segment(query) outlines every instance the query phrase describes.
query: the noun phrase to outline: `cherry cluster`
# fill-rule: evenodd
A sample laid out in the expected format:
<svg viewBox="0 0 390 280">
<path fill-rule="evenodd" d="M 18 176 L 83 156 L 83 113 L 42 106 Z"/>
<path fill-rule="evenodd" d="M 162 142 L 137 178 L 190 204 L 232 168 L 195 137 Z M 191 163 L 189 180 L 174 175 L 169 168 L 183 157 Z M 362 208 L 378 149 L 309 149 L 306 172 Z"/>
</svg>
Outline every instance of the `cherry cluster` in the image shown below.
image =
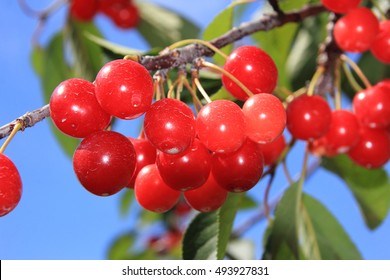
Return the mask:
<svg viewBox="0 0 390 280">
<path fill-rule="evenodd" d="M 71 16 L 78 20 L 86 22 L 90 21 L 94 18 L 96 14 L 100 12 L 105 15 L 112 20 L 115 25 L 120 28 L 127 29 L 135 27 L 138 23 L 140 19 L 139 11 L 137 7 L 132 0 L 72 0 L 70 4 L 70 12 Z"/>
<path fill-rule="evenodd" d="M 384 20 L 380 22 L 375 15 L 370 9 L 363 7 L 359 7 L 361 0 L 321 0 L 321 1 L 325 7 L 334 12 L 344 14 L 336 23 L 334 27 L 334 36 L 337 43 L 342 50 L 349 52 L 355 52 L 359 53 L 370 50 L 375 57 L 380 61 L 384 63 L 390 63 L 390 20 Z"/>
</svg>

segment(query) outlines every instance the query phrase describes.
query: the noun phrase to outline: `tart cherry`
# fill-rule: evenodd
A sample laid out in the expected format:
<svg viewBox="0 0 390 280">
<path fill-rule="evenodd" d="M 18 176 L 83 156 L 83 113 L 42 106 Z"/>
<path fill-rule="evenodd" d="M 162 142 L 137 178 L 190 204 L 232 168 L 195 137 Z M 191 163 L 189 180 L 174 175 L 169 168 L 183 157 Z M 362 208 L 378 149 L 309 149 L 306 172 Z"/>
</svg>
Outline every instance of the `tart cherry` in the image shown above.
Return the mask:
<svg viewBox="0 0 390 280">
<path fill-rule="evenodd" d="M 333 33 L 336 41 L 338 45 L 342 50 L 350 52 L 362 52 L 368 50 L 375 39 L 379 31 L 379 21 L 370 9 L 363 7 L 354 9 L 349 12 L 344 16 L 337 21 L 334 27 Z"/>
<path fill-rule="evenodd" d="M 324 135 L 329 130 L 332 115 L 331 110 L 327 102 L 321 96 L 315 96 L 301 95 L 293 100 L 288 106 L 286 110 L 287 118 L 287 127 L 293 137 L 302 140 L 310 140 L 318 138 Z"/>
<path fill-rule="evenodd" d="M 99 103 L 105 111 L 114 116 L 123 119 L 133 119 L 139 117 L 149 109 L 152 102 L 153 94 L 153 82 L 149 73 L 145 67 L 135 61 L 129 60 L 114 60 L 104 65 L 98 73 L 95 81 L 96 91 L 96 97 Z"/>
<path fill-rule="evenodd" d="M 98 10 L 98 1 L 96 0 L 72 0 L 70 4 L 70 15 L 76 19 L 78 20 L 88 22 L 86 21 L 91 21 L 96 14 Z"/>
<path fill-rule="evenodd" d="M 101 108 L 95 97 L 95 88 L 93 84 L 85 80 L 76 78 L 72 78 L 64 81 L 57 86 L 53 92 L 50 99 L 50 114 L 54 123 L 59 130 L 68 135 L 79 138 L 83 138 L 94 132 L 104 130 L 109 124 L 111 119 L 110 115 Z"/>
<path fill-rule="evenodd" d="M 242 110 L 244 114 L 246 123 L 246 134 L 252 141 L 263 144 L 271 142 L 281 135 L 285 128 L 286 124 L 286 113 L 282 102 L 274 96 L 270 94 L 256 94 L 247 99 L 243 106 Z"/>
<path fill-rule="evenodd" d="M 8 157 L 1 153 L 0 154 L 0 217 L 4 216 L 11 212 L 18 204 L 21 198 L 22 192 L 22 183 L 20 175 L 17 168 L 14 164 Z"/>
<path fill-rule="evenodd" d="M 390 125 L 390 87 L 383 83 L 364 90 L 356 94 L 353 99 L 353 109 L 357 117 L 362 124 L 369 127 L 374 128 L 383 128 Z"/>
<path fill-rule="evenodd" d="M 136 27 L 139 22 L 140 18 L 139 11 L 137 7 L 133 4 L 128 4 L 126 5 L 120 9 L 115 9 L 111 12 L 110 16 L 113 21 L 117 27 L 119 27 L 125 29 Z"/>
<path fill-rule="evenodd" d="M 156 163 L 161 176 L 165 183 L 171 187 L 179 191 L 185 191 L 197 188 L 204 184 L 209 176 L 211 168 L 211 157 L 210 153 L 202 143 L 197 139 L 195 139 L 191 147 L 184 153 L 177 155 L 171 155 L 163 153 L 159 153 Z"/>
<path fill-rule="evenodd" d="M 134 186 L 135 180 L 139 172 L 144 166 L 155 163 L 156 159 L 156 149 L 152 146 L 148 140 L 140 138 L 134 138 L 128 137 L 129 141 L 130 140 L 134 147 L 136 155 L 136 168 L 128 186 L 126 187 L 130 188 L 134 188 Z"/>
<path fill-rule="evenodd" d="M 191 109 L 183 102 L 177 99 L 165 98 L 155 102 L 145 114 L 144 125 L 144 132 L 146 137 L 156 149 L 169 154 L 178 154 L 183 152 L 190 147 L 195 137 L 195 118 Z"/>
<path fill-rule="evenodd" d="M 390 64 L 390 20 L 385 20 L 387 21 L 382 21 L 380 24 L 380 30 L 378 34 L 375 38 L 371 46 L 371 51 L 374 56 L 380 61 L 384 63 Z"/>
<path fill-rule="evenodd" d="M 74 154 L 73 159 L 73 167 L 78 179 L 85 189 L 94 194 L 100 196 L 108 196 L 116 193 L 129 184 L 131 178 L 134 172 L 136 164 L 136 156 L 134 148 L 129 139 L 123 135 L 119 133 L 111 131 L 100 131 L 91 134 L 81 141 Z"/>
<path fill-rule="evenodd" d="M 240 107 L 232 101 L 226 100 L 217 100 L 205 105 L 199 112 L 196 121 L 197 134 L 201 142 L 210 150 L 216 152 L 227 152 L 225 153 L 236 151 L 244 142 L 246 138 L 245 131 L 245 122 L 244 115 Z"/>
<path fill-rule="evenodd" d="M 272 142 L 264 144 L 259 144 L 259 147 L 262 153 L 264 160 L 264 165 L 271 165 L 276 162 L 286 147 L 286 144 L 285 137 L 282 135 L 276 139 Z"/>
<path fill-rule="evenodd" d="M 243 145 L 236 151 L 231 153 L 215 153 L 212 157 L 212 172 L 216 180 L 222 187 L 231 192 L 242 192 L 247 191 L 255 186 L 260 179 L 263 171 L 263 156 L 259 144 L 247 139 Z"/>
<path fill-rule="evenodd" d="M 277 84 L 278 72 L 277 68 L 272 58 L 260 48 L 253 46 L 242 46 L 232 52 L 227 59 L 224 65 L 224 69 L 231 74 L 246 86 L 253 94 L 262 93 L 272 93 Z M 224 86 L 228 92 L 238 99 L 245 101 L 249 96 L 234 82 L 226 76 L 222 74 L 222 81 Z"/>
<path fill-rule="evenodd" d="M 321 0 L 322 4 L 329 10 L 336 13 L 345 13 L 353 9 L 358 7 L 361 1 L 362 0 Z"/>
<path fill-rule="evenodd" d="M 140 205 L 144 208 L 148 210 L 153 212 L 162 213 L 167 211 L 174 207 L 178 201 L 180 196 L 180 192 L 170 187 L 163 181 L 155 164 L 151 164 L 143 167 L 136 178 L 134 190 L 135 190 L 135 196 Z"/>
<path fill-rule="evenodd" d="M 187 191 L 183 194 L 187 202 L 192 208 L 201 212 L 210 212 L 216 210 L 221 207 L 226 200 L 228 192 L 217 183 L 213 175 L 211 173 L 207 180 L 203 185 L 196 189 Z"/>
<path fill-rule="evenodd" d="M 376 129 L 372 129 L 365 127 L 361 127 L 360 133 L 360 137 L 358 143 L 348 152 L 348 156 L 357 164 L 366 168 L 378 168 L 384 165 L 390 158 L 390 139 L 389 134 L 386 130 Z"/>
</svg>

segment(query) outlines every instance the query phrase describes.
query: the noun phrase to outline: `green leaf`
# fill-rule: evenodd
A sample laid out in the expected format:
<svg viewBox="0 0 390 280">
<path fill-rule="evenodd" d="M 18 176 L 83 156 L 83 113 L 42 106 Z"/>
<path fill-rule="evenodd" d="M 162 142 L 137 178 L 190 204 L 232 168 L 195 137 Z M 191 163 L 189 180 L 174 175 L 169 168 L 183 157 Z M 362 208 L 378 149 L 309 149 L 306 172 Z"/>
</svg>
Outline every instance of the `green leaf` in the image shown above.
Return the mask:
<svg viewBox="0 0 390 280">
<path fill-rule="evenodd" d="M 130 208 L 132 202 L 134 198 L 134 190 L 126 188 L 121 197 L 120 202 L 120 213 L 123 217 L 127 215 Z"/>
<path fill-rule="evenodd" d="M 312 238 L 313 237 L 318 245 L 322 259 L 332 260 L 341 259 L 347 260 L 356 259 L 362 259 L 362 257 L 355 245 L 350 239 L 348 235 L 333 215 L 317 200 L 310 196 L 305 194 L 303 197 L 303 204 L 306 209 L 309 219 L 314 231 Z"/>
<path fill-rule="evenodd" d="M 257 202 L 251 197 L 246 193 L 242 198 L 240 204 L 240 209 L 244 210 L 245 209 L 252 209 L 259 206 L 258 202 Z"/>
<path fill-rule="evenodd" d="M 275 211 L 275 217 L 265 248 L 263 255 L 263 259 L 294 259 L 299 257 L 298 238 L 298 224 L 299 210 L 301 195 L 301 189 L 299 183 L 294 183 L 286 190 Z"/>
<path fill-rule="evenodd" d="M 133 234 L 126 234 L 119 236 L 113 243 L 108 252 L 108 259 L 114 260 L 133 259 L 133 255 L 131 252 L 132 247 L 134 243 L 135 238 Z"/>
<path fill-rule="evenodd" d="M 235 97 L 232 96 L 225 88 L 226 87 L 221 87 L 217 92 L 210 96 L 211 100 L 217 100 L 221 99 L 232 100 L 232 101 L 235 100 Z"/>
<path fill-rule="evenodd" d="M 44 60 L 45 50 L 39 46 L 34 46 L 34 47 L 30 55 L 30 57 L 31 63 L 36 74 L 41 77 L 43 75 L 44 67 Z"/>
<path fill-rule="evenodd" d="M 75 76 L 86 79 L 92 81 L 95 79 L 96 75 L 103 65 L 104 61 L 103 57 L 103 53 L 101 47 L 87 37 L 87 34 L 91 34 L 97 37 L 102 37 L 101 33 L 92 22 L 86 23 L 77 21 L 70 18 L 67 27 L 66 32 L 67 38 L 70 42 L 73 50 L 73 61 L 75 72 Z"/>
<path fill-rule="evenodd" d="M 169 10 L 151 3 L 143 2 L 138 2 L 137 4 L 139 8 L 141 19 L 137 29 L 149 44 L 152 47 L 167 47 L 173 43 L 184 39 L 197 38 L 200 31 L 199 27 L 187 19 L 179 15 L 175 12 Z"/>
<path fill-rule="evenodd" d="M 335 158 L 324 158 L 322 164 L 326 169 L 334 173 L 344 180 L 352 192 L 358 203 L 364 217 L 365 222 L 370 229 L 374 229 L 380 225 L 386 217 L 388 213 L 390 205 L 390 184 L 388 175 L 384 169 L 377 169 L 369 170 L 356 165 L 345 155 L 342 155 Z"/>
</svg>

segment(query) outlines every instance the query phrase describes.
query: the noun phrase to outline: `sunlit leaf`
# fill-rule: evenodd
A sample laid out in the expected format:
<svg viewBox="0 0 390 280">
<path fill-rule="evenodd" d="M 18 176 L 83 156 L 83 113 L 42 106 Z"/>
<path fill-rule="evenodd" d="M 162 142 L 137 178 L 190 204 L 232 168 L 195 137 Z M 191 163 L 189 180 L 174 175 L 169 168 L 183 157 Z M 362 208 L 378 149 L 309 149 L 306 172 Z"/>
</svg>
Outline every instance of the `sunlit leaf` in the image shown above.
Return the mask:
<svg viewBox="0 0 390 280">
<path fill-rule="evenodd" d="M 122 216 L 126 216 L 127 215 L 133 201 L 134 197 L 134 190 L 126 188 L 121 197 L 120 202 L 120 213 Z"/>
</svg>

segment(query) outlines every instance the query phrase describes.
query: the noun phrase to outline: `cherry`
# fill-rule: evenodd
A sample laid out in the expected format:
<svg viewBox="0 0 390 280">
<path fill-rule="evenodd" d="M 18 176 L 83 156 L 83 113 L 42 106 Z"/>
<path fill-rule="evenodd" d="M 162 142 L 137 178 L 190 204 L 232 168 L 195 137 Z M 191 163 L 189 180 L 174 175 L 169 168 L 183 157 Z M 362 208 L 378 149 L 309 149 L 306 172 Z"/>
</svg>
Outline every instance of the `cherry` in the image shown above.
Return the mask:
<svg viewBox="0 0 390 280">
<path fill-rule="evenodd" d="M 240 107 L 232 101 L 226 100 L 217 100 L 205 105 L 199 112 L 196 121 L 196 127 L 198 136 L 201 142 L 210 150 L 216 152 L 227 152 L 225 153 L 236 151 L 244 142 L 246 137 L 245 134 L 245 122 L 244 115 Z"/>
<path fill-rule="evenodd" d="M 333 157 L 338 155 L 338 152 L 335 150 L 331 150 L 327 144 L 327 140 L 325 137 L 322 137 L 309 141 L 309 151 L 313 154 L 317 156 L 320 156 Z"/>
<path fill-rule="evenodd" d="M 277 83 L 278 71 L 273 59 L 265 52 L 260 48 L 253 46 L 242 46 L 232 52 L 227 59 L 224 65 L 224 70 L 226 70 L 240 81 L 254 94 L 261 93 L 272 93 L 275 88 Z M 249 96 L 234 82 L 224 75 L 222 75 L 222 81 L 224 86 L 228 92 L 238 99 L 245 101 Z"/>
<path fill-rule="evenodd" d="M 276 162 L 279 157 L 282 153 L 285 148 L 286 148 L 286 144 L 285 137 L 282 135 L 276 139 L 272 142 L 264 144 L 259 144 L 259 147 L 262 153 L 264 160 L 264 165 L 271 165 Z"/>
<path fill-rule="evenodd" d="M 64 133 L 71 136 L 79 138 L 83 138 L 92 133 L 97 131 L 104 130 L 109 124 L 111 119 L 110 115 L 101 108 L 95 97 L 95 88 L 93 84 L 83 79 L 73 78 L 64 81 L 57 86 L 53 92 L 50 99 L 50 115 L 56 127 Z"/>
<path fill-rule="evenodd" d="M 337 43 L 340 48 L 345 51 L 352 52 L 362 52 L 368 50 L 375 39 L 379 31 L 379 21 L 370 9 L 363 7 L 354 9 L 349 12 L 344 16 L 337 21 L 334 27 L 334 36 Z"/>
<path fill-rule="evenodd" d="M 91 134 L 81 141 L 73 156 L 73 167 L 78 179 L 85 189 L 94 194 L 100 196 L 108 196 L 116 193 L 129 184 L 131 178 L 134 172 L 136 164 L 136 156 L 134 148 L 129 139 L 123 135 L 119 133 L 111 131 L 101 131 Z"/>
<path fill-rule="evenodd" d="M 329 10 L 336 13 L 345 13 L 353 9 L 358 7 L 361 1 L 362 0 L 321 0 L 322 4 Z"/>
<path fill-rule="evenodd" d="M 187 191 L 183 194 L 188 204 L 193 208 L 201 212 L 210 212 L 216 210 L 221 207 L 226 200 L 228 192 L 217 183 L 213 175 L 211 173 L 207 180 L 203 185 L 196 189 Z"/>
<path fill-rule="evenodd" d="M 190 147 L 195 137 L 195 118 L 191 109 L 183 102 L 176 99 L 167 98 L 156 101 L 145 114 L 144 125 L 144 130 L 146 137 L 156 149 L 169 154 L 178 154 L 183 152 Z"/>
<path fill-rule="evenodd" d="M 96 0 L 72 0 L 70 4 L 70 15 L 76 19 L 82 21 L 91 21 L 96 14 L 98 10 L 98 1 Z"/>
<path fill-rule="evenodd" d="M 22 192 L 22 183 L 21 178 L 16 166 L 14 164 L 8 157 L 1 153 L 0 154 L 0 217 L 4 216 L 11 212 L 18 204 L 21 198 Z"/>
<path fill-rule="evenodd" d="M 264 144 L 271 142 L 281 135 L 286 125 L 286 113 L 282 102 L 274 96 L 270 94 L 256 94 L 247 99 L 243 106 L 242 110 L 244 114 L 246 123 L 246 134 L 252 141 Z"/>
<path fill-rule="evenodd" d="M 365 127 L 361 127 L 360 133 L 360 137 L 358 143 L 348 152 L 348 156 L 357 164 L 366 168 L 378 168 L 384 165 L 390 158 L 390 139 L 389 134 L 387 131 L 379 129 L 372 129 Z"/>
<path fill-rule="evenodd" d="M 390 86 L 387 86 L 385 82 L 377 85 L 370 88 L 364 90 L 356 94 L 353 99 L 353 109 L 357 117 L 362 124 L 369 127 L 374 128 L 383 128 L 390 125 Z"/>
<path fill-rule="evenodd" d="M 211 155 L 204 145 L 197 139 L 195 139 L 191 147 L 184 153 L 177 155 L 171 155 L 163 153 L 159 153 L 156 163 L 161 176 L 165 183 L 174 189 L 181 191 L 185 191 L 197 188 L 204 184 L 209 176 L 211 168 Z"/>
<path fill-rule="evenodd" d="M 263 156 L 259 144 L 247 139 L 243 145 L 236 151 L 231 153 L 215 153 L 212 157 L 212 172 L 216 180 L 222 187 L 231 192 L 243 192 L 248 190 L 255 186 L 260 179 L 263 171 Z"/>
<path fill-rule="evenodd" d="M 152 146 L 148 140 L 140 138 L 134 138 L 128 137 L 129 141 L 130 140 L 134 147 L 136 155 L 136 168 L 128 186 L 126 187 L 130 188 L 134 188 L 135 180 L 139 172 L 144 166 L 155 163 L 156 159 L 156 149 Z"/>
<path fill-rule="evenodd" d="M 293 100 L 288 106 L 286 111 L 287 117 L 287 127 L 294 138 L 305 140 L 310 140 L 318 138 L 324 135 L 329 130 L 332 115 L 331 110 L 327 102 L 321 96 L 313 96 L 301 95 Z"/>
<path fill-rule="evenodd" d="M 375 38 L 371 46 L 371 51 L 374 56 L 380 61 L 384 63 L 390 64 L 390 20 L 385 20 L 387 21 L 382 21 L 380 24 L 380 30 L 378 34 Z"/>
<path fill-rule="evenodd" d="M 357 142 L 359 138 L 359 124 L 356 115 L 349 111 L 343 110 L 334 110 L 332 113 L 332 118 L 328 132 L 323 136 L 325 145 L 327 150 L 327 154 L 338 154 L 345 153 L 351 149 Z"/>
<path fill-rule="evenodd" d="M 180 192 L 171 188 L 163 181 L 155 164 L 151 164 L 142 168 L 138 175 L 136 179 L 134 188 L 135 192 L 135 196 L 140 205 L 144 208 L 150 211 L 161 213 L 165 212 L 173 208 L 178 201 L 180 196 Z"/>
<path fill-rule="evenodd" d="M 139 22 L 140 18 L 139 12 L 137 7 L 136 6 L 132 4 L 128 4 L 120 9 L 115 9 L 111 12 L 110 16 L 115 24 L 119 27 L 125 29 L 136 27 Z"/>
<path fill-rule="evenodd" d="M 104 65 L 98 73 L 95 81 L 96 89 L 96 97 L 99 103 L 105 111 L 114 116 L 123 119 L 133 119 L 139 117 L 149 109 L 152 102 L 153 94 L 153 82 L 149 73 L 145 67 L 135 61 L 129 60 L 114 60 Z"/>
</svg>

